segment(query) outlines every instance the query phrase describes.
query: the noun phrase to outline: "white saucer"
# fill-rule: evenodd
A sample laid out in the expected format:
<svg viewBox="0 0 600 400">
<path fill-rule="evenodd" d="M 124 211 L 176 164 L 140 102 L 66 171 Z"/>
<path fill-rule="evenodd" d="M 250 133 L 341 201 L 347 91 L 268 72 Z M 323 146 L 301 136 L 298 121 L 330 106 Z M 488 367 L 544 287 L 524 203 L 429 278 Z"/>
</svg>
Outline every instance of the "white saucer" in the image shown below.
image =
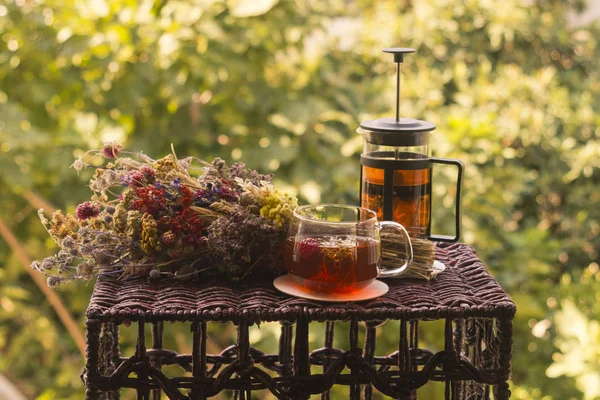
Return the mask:
<svg viewBox="0 0 600 400">
<path fill-rule="evenodd" d="M 434 278 L 446 269 L 446 265 L 441 262 L 437 260 L 435 260 L 430 268 L 432 269 L 426 274 L 431 278 L 427 279 L 429 280 Z M 412 277 L 410 273 L 408 273 L 408 275 L 391 276 L 384 278 L 387 279 L 406 279 Z M 408 271 L 410 272 L 410 266 Z"/>
<path fill-rule="evenodd" d="M 437 260 L 435 260 L 432 268 L 433 270 L 431 275 L 433 276 L 431 277 L 436 277 L 439 273 L 443 272 L 446 268 L 445 264 Z"/>
<path fill-rule="evenodd" d="M 284 275 L 274 279 L 273 284 L 276 289 L 286 294 L 297 297 L 326 302 L 337 302 L 360 301 L 368 300 L 382 296 L 387 293 L 389 289 L 388 285 L 381 281 L 375 280 L 368 286 L 360 290 L 351 293 L 331 294 L 315 292 L 299 285 L 288 275 Z"/>
</svg>

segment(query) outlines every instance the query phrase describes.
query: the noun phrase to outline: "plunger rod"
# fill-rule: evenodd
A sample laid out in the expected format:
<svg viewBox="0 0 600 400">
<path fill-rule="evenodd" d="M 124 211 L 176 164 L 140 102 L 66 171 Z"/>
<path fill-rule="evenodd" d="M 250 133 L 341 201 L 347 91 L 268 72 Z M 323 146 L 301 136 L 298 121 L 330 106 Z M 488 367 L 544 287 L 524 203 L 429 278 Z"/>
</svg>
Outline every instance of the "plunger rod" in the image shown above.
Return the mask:
<svg viewBox="0 0 600 400">
<path fill-rule="evenodd" d="M 396 122 L 399 122 L 400 96 L 400 73 L 401 63 L 397 61 L 397 81 L 396 102 Z"/>
</svg>

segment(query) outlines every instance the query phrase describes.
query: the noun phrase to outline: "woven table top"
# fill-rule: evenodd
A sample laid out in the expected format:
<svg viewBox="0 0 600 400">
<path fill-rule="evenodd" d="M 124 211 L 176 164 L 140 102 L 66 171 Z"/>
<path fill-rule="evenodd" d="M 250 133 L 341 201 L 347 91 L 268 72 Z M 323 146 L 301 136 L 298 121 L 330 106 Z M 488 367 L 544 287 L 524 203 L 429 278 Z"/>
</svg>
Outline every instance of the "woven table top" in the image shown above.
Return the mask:
<svg viewBox="0 0 600 400">
<path fill-rule="evenodd" d="M 376 299 L 353 303 L 328 303 L 291 297 L 278 291 L 273 287 L 271 279 L 253 277 L 241 282 L 229 282 L 210 277 L 204 280 L 149 282 L 143 278 L 126 280 L 101 277 L 96 284 L 87 312 L 87 318 L 117 321 L 229 321 L 254 323 L 264 321 L 296 321 L 299 317 L 314 321 L 358 319 L 363 320 L 408 319 L 430 319 L 472 317 L 495 318 L 512 318 L 516 310 L 515 305 L 497 282 L 488 272 L 471 247 L 463 244 L 438 244 L 436 258 L 446 265 L 447 269 L 431 281 L 408 279 L 385 279 L 391 290 L 385 295 Z"/>
</svg>

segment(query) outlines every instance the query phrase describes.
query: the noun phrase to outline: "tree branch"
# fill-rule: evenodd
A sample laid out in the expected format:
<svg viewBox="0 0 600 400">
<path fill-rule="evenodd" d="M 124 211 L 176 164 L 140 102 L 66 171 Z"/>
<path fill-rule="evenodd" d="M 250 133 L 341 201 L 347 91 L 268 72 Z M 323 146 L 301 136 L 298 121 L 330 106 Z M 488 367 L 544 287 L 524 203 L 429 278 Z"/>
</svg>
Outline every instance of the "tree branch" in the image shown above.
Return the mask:
<svg viewBox="0 0 600 400">
<path fill-rule="evenodd" d="M 25 190 L 22 195 L 24 199 L 28 201 L 36 210 L 42 208 L 47 212 L 51 213 L 57 210 L 57 208 L 41 196 L 30 190 Z"/>
<path fill-rule="evenodd" d="M 34 281 L 44 294 L 74 341 L 83 357 L 85 357 L 85 340 L 81 330 L 56 292 L 55 292 L 47 286 L 46 281 L 42 275 L 32 270 L 30 267 L 32 261 L 27 254 L 25 249 L 2 219 L 0 217 L 0 234 L 8 244 L 12 251 Z"/>
</svg>

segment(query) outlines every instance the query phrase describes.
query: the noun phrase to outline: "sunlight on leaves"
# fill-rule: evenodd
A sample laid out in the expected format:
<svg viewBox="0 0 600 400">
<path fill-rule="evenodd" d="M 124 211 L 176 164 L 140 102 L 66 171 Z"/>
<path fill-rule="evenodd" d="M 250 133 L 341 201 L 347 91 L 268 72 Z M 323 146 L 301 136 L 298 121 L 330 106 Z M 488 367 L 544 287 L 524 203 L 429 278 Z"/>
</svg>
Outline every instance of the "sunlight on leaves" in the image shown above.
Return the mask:
<svg viewBox="0 0 600 400">
<path fill-rule="evenodd" d="M 546 370 L 548 377 L 555 378 L 563 375 L 575 377 L 578 387 L 584 394 L 586 400 L 596 399 L 600 394 L 600 366 L 598 362 L 600 358 L 600 322 L 593 320 L 589 320 L 570 298 L 561 302 L 561 311 L 557 312 L 555 316 L 556 328 L 560 336 L 555 341 L 560 352 L 553 355 L 554 362 Z"/>
<path fill-rule="evenodd" d="M 268 12 L 279 0 L 229 0 L 229 6 L 231 15 L 235 17 L 242 18 L 252 17 L 262 15 Z"/>
</svg>

